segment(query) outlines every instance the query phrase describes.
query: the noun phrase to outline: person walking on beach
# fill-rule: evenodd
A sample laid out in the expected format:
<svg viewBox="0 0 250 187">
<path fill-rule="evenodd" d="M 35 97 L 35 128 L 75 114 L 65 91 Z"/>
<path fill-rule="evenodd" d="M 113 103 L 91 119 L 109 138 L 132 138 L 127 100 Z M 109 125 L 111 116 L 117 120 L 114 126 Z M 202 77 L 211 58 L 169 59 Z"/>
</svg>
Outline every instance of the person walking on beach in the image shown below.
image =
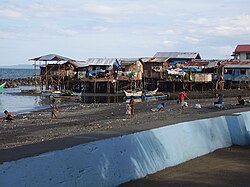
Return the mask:
<svg viewBox="0 0 250 187">
<path fill-rule="evenodd" d="M 185 103 L 185 98 L 189 99 L 186 94 L 184 90 L 181 90 L 181 92 L 179 92 L 179 100 L 181 107 L 182 111 L 184 109 Z"/>
<path fill-rule="evenodd" d="M 134 96 L 131 96 L 131 98 L 129 102 L 129 104 L 131 112 L 131 115 L 133 118 L 134 114 Z"/>
<path fill-rule="evenodd" d="M 5 116 L 4 120 L 7 122 L 10 122 L 14 119 L 12 113 L 7 111 L 6 109 L 4 112 Z"/>
<path fill-rule="evenodd" d="M 50 106 L 51 110 L 51 119 L 56 118 L 57 118 L 57 114 L 56 113 L 58 110 L 57 103 L 54 97 L 52 97 L 51 99 L 51 103 L 52 102 Z"/>
</svg>

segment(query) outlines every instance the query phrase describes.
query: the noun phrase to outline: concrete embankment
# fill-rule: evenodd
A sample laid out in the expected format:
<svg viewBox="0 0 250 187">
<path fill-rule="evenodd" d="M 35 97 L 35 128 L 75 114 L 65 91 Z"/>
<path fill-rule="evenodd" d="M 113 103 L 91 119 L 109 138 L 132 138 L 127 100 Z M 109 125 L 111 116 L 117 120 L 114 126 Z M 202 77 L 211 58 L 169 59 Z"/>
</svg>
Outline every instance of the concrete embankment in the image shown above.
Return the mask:
<svg viewBox="0 0 250 187">
<path fill-rule="evenodd" d="M 232 145 L 245 145 L 249 144 L 250 121 L 250 111 L 226 116 L 180 123 L 146 131 L 136 133 L 83 144 L 62 150 L 46 153 L 41 155 L 3 163 L 0 166 L 0 186 L 114 186 L 135 179 L 143 177 L 147 175 L 184 162 L 191 159 L 204 155 L 220 148 L 228 147 Z"/>
</svg>

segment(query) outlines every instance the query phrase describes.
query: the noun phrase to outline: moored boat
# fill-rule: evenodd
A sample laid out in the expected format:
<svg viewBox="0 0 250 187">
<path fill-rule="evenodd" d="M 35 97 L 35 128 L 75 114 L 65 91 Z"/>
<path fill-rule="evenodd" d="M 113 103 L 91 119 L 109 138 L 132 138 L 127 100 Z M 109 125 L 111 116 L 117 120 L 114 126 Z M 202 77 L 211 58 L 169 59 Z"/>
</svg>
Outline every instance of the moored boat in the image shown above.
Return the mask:
<svg viewBox="0 0 250 187">
<path fill-rule="evenodd" d="M 124 89 L 125 96 L 126 94 L 126 99 L 130 99 L 132 95 L 133 97 L 134 95 L 134 98 L 141 101 L 146 100 L 165 100 L 169 98 L 169 94 L 165 94 L 161 92 L 158 92 L 158 87 L 157 89 L 150 91 L 138 91 L 140 90 L 126 91 Z"/>
<path fill-rule="evenodd" d="M 126 96 L 127 99 L 130 99 L 132 96 L 136 99 L 141 99 L 142 97 L 142 91 L 138 90 L 125 91 L 124 89 L 124 92 Z"/>
<path fill-rule="evenodd" d="M 56 98 L 72 98 L 79 97 L 79 98 L 81 97 L 81 93 L 77 93 L 69 91 L 52 91 L 54 92 L 48 91 L 44 91 L 46 92 L 42 92 L 42 96 L 46 97 L 50 97 L 52 96 Z"/>
<path fill-rule="evenodd" d="M 4 82 L 4 83 L 0 85 L 0 92 L 1 94 L 6 84 L 6 82 Z"/>
</svg>

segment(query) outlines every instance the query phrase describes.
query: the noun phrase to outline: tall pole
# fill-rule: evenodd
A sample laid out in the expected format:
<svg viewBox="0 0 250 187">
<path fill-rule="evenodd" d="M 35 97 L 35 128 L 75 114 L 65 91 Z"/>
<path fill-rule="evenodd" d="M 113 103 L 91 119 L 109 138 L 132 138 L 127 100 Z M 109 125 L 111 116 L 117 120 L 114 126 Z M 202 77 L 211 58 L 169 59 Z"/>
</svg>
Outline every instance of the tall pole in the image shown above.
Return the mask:
<svg viewBox="0 0 250 187">
<path fill-rule="evenodd" d="M 44 69 L 46 69 L 45 76 L 46 86 L 46 90 L 50 89 L 49 88 L 48 79 L 48 67 L 47 66 L 48 64 L 46 60 L 45 64 L 46 68 Z"/>
</svg>

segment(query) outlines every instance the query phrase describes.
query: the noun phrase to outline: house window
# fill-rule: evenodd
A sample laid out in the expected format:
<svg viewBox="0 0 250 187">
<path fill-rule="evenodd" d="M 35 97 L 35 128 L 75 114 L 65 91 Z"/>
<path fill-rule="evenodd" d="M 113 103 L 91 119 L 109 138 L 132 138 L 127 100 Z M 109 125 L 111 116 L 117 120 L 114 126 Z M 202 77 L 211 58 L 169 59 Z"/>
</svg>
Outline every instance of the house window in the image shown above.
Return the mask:
<svg viewBox="0 0 250 187">
<path fill-rule="evenodd" d="M 241 69 L 240 72 L 240 74 L 246 75 L 246 70 L 245 69 Z"/>
<path fill-rule="evenodd" d="M 249 61 L 250 57 L 250 53 L 246 53 L 246 59 L 248 59 Z"/>
<path fill-rule="evenodd" d="M 228 74 L 233 74 L 233 70 L 231 69 L 225 69 L 225 72 L 223 73 Z"/>
</svg>

